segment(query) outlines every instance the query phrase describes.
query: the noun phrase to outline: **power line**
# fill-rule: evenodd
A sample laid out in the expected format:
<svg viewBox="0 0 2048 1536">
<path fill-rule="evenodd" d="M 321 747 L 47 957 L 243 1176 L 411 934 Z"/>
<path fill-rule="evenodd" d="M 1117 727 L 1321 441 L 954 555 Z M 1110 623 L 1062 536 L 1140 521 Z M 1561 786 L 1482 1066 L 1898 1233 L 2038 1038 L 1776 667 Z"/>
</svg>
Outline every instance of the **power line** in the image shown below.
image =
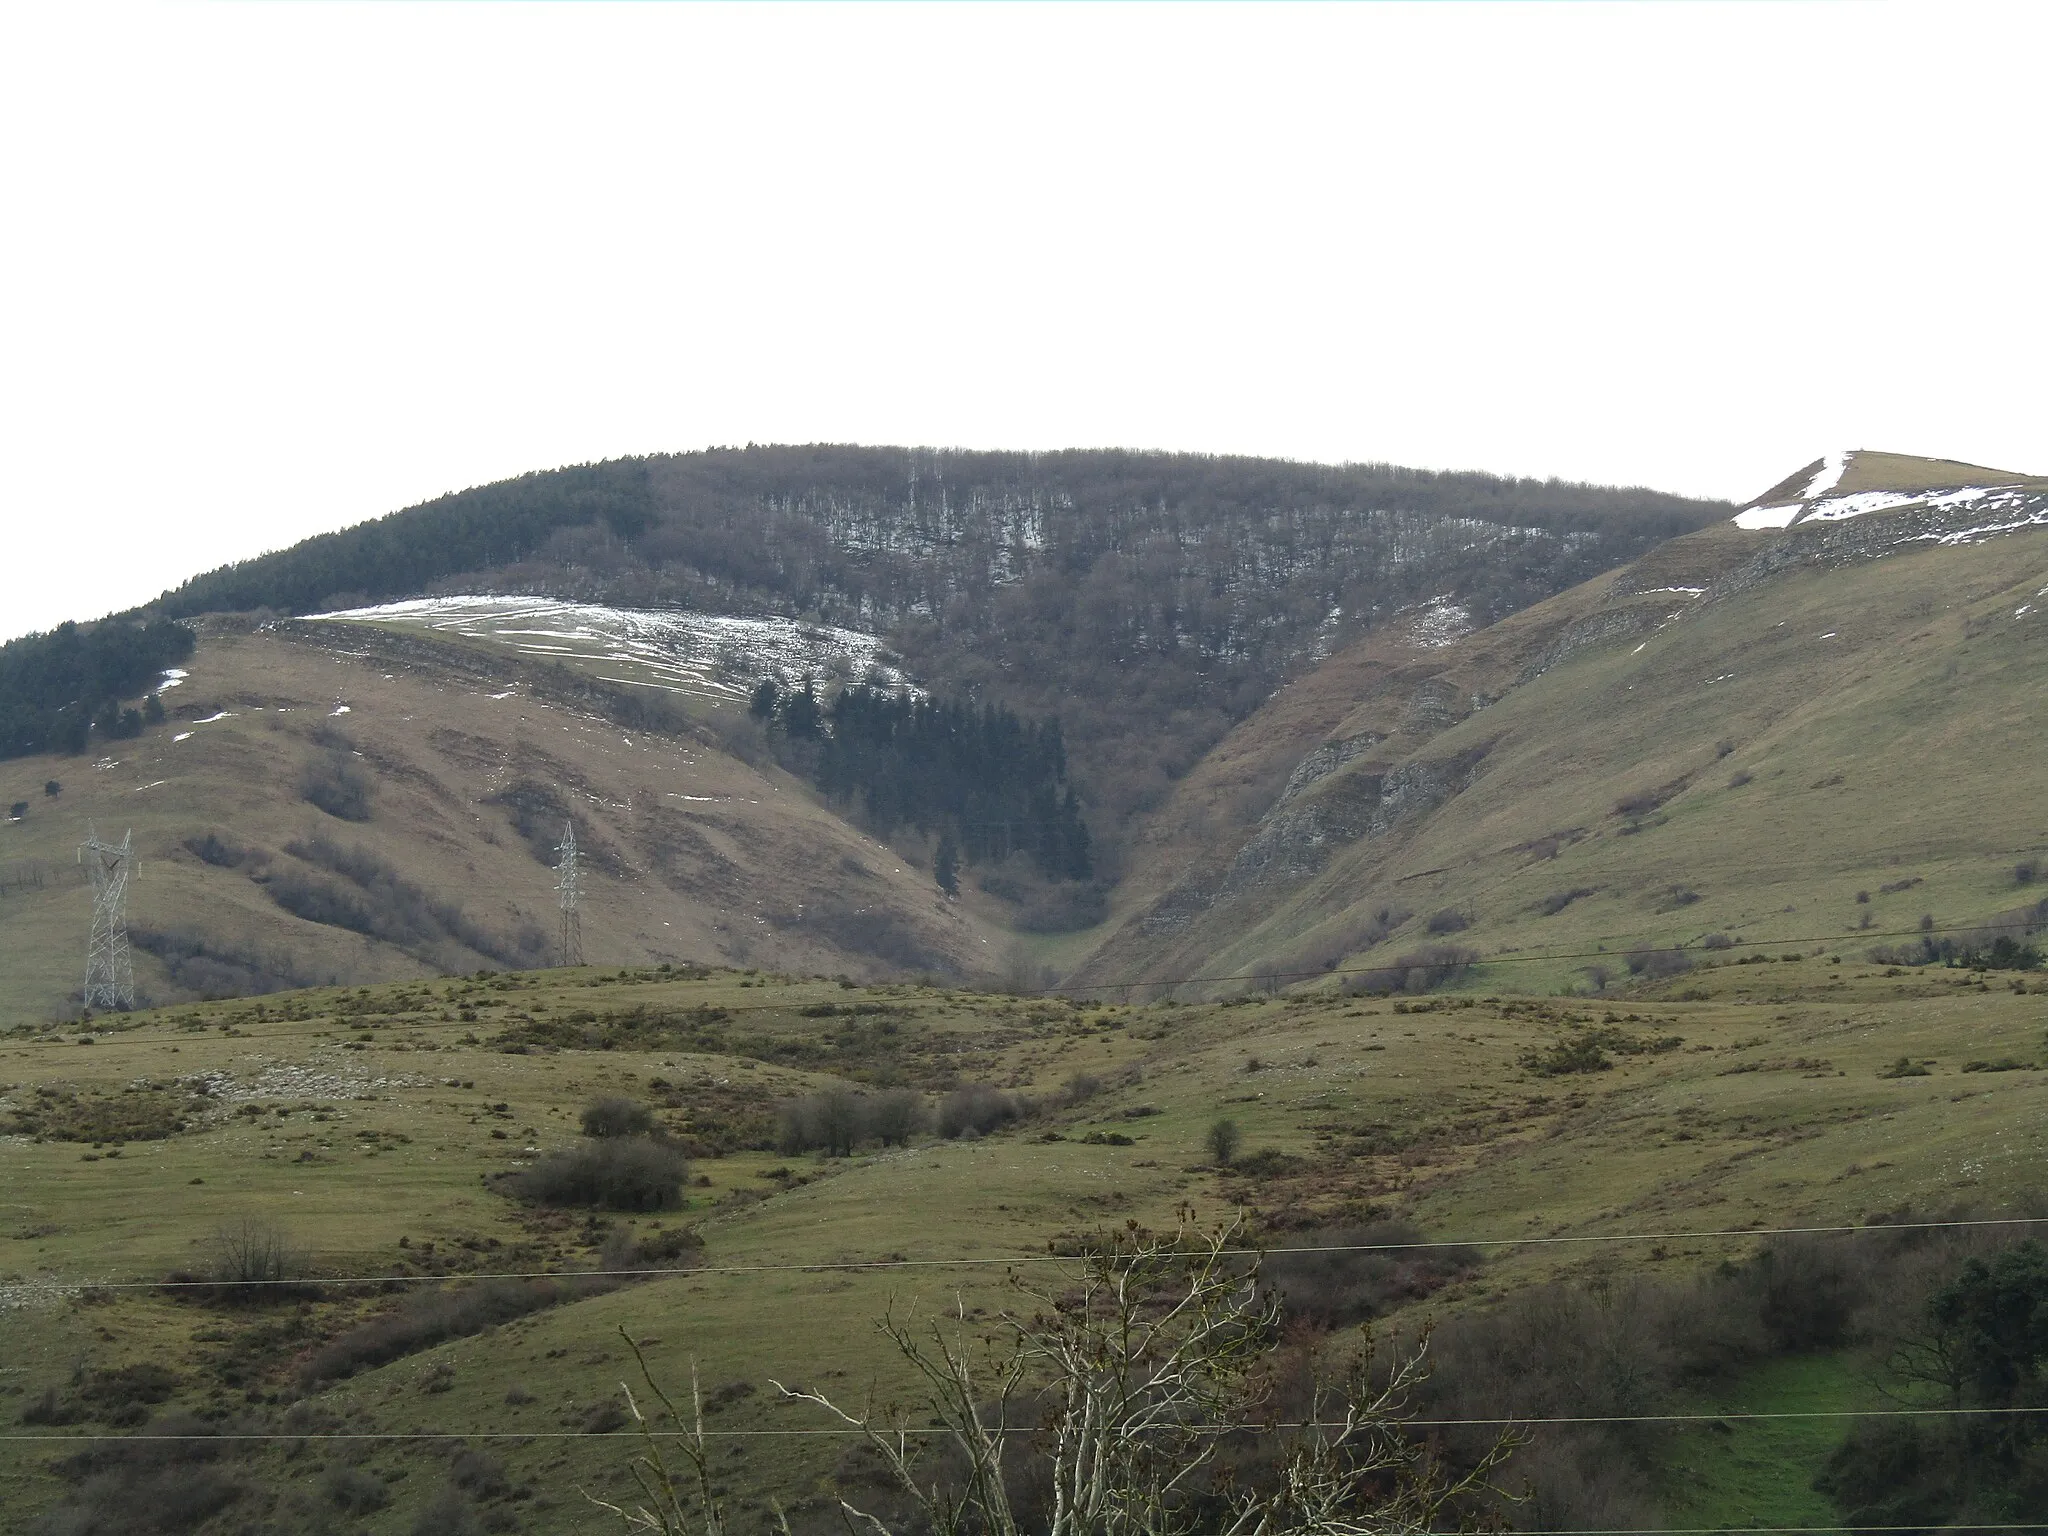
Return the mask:
<svg viewBox="0 0 2048 1536">
<path fill-rule="evenodd" d="M 2048 1405 L 2015 1407 L 1862 1409 L 1626 1415 L 1446 1418 L 1412 1418 L 1398 1421 L 1403 1428 L 1520 1428 L 1594 1425 L 1750 1422 L 2006 1416 L 2048 1413 Z M 452 1441 L 468 1439 L 641 1439 L 645 1435 L 663 1439 L 691 1438 L 695 1431 L 636 1429 L 605 1431 L 553 1430 L 399 1431 L 253 1431 L 176 1434 L 0 1434 L 0 1441 L 66 1441 L 267 1442 L 280 1439 L 351 1441 Z M 705 1439 L 798 1439 L 865 1435 L 860 1427 L 816 1427 L 753 1429 L 710 1429 L 702 1432 Z M 1185 1433 L 1225 1433 L 1250 1428 L 1265 1432 L 1345 1428 L 1341 1420 L 1238 1424 L 1175 1424 L 1172 1428 Z M 953 1432 L 944 1427 L 905 1427 L 903 1432 L 918 1436 L 943 1436 Z M 1007 1426 L 987 1432 L 1030 1436 L 1040 1432 L 1037 1426 Z M 2001 1525 L 1984 1529 L 2039 1528 Z M 1970 1529 L 1943 1525 L 1942 1530 Z M 1869 1530 L 1859 1526 L 1840 1529 Z"/>
<path fill-rule="evenodd" d="M 489 1280 L 637 1278 L 942 1268 L 973 1268 L 1073 1262 L 1081 1256 L 1049 1253 L 990 1257 L 848 1260 L 737 1265 L 564 1271 L 473 1272 L 444 1275 L 390 1274 L 283 1279 L 158 1281 L 58 1281 L 45 1276 L 37 1283 L 96 1289 L 214 1289 L 243 1287 L 372 1284 L 421 1284 Z M 1680 1232 L 1490 1237 L 1318 1246 L 1245 1247 L 1217 1250 L 1220 1257 L 1260 1257 L 1301 1254 L 1384 1253 L 1471 1247 L 1524 1247 L 1605 1243 L 1698 1241 L 1805 1235 L 1839 1235 L 2045 1225 L 2048 1216 L 1935 1220 L 1859 1226 L 1839 1225 L 1707 1230 Z"/>
</svg>

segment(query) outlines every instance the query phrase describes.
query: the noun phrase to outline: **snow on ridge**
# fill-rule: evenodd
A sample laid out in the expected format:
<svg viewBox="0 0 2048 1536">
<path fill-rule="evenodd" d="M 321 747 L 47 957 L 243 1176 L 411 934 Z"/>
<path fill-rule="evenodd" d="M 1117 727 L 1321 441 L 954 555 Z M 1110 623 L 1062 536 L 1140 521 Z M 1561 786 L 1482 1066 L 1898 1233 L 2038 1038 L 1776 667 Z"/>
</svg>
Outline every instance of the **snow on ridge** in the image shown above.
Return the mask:
<svg viewBox="0 0 2048 1536">
<path fill-rule="evenodd" d="M 1790 526 L 1804 509 L 1801 503 L 1749 508 L 1737 513 L 1732 520 L 1739 527 L 1748 530 L 1782 529 Z"/>
<path fill-rule="evenodd" d="M 890 688 L 909 684 L 879 636 L 784 618 L 753 619 L 676 610 L 631 609 L 553 599 L 486 595 L 455 595 L 403 601 L 309 616 L 313 618 L 414 626 L 493 641 L 525 654 L 575 659 L 636 668 L 645 676 L 617 680 L 713 699 L 744 697 L 760 677 L 842 674 L 854 680 L 872 677 Z"/>
<path fill-rule="evenodd" d="M 1846 470 L 1851 455 L 1845 451 L 1826 455 L 1821 468 L 1807 486 L 1799 499 L 1809 502 L 1824 496 L 1835 489 Z"/>
<path fill-rule="evenodd" d="M 1839 521 L 1865 515 L 1911 507 L 1923 507 L 1935 510 L 1981 506 L 1981 510 L 2000 510 L 2023 505 L 2029 494 L 2022 486 L 2011 484 L 1972 486 L 1938 493 L 1875 491 L 1828 496 L 1791 503 L 1749 508 L 1737 513 L 1731 521 L 1745 530 L 1779 529 L 1816 522 Z M 1818 485 L 1824 476 L 1816 476 L 1814 484 Z"/>
</svg>

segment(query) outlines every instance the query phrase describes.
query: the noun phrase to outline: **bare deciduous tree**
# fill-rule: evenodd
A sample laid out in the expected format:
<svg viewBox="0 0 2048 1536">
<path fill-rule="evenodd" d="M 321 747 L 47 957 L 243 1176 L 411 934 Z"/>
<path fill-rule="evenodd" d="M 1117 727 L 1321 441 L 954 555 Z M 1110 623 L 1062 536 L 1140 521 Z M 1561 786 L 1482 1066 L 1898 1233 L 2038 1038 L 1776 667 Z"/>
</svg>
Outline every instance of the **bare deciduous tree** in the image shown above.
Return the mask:
<svg viewBox="0 0 2048 1536">
<path fill-rule="evenodd" d="M 925 1332 L 889 1314 L 878 1325 L 924 1386 L 917 1403 L 851 1411 L 820 1392 L 777 1385 L 787 1399 L 812 1403 L 864 1438 L 937 1536 L 1180 1536 L 1198 1529 L 1224 1536 L 1390 1536 L 1438 1529 L 1465 1497 L 1491 1490 L 1490 1475 L 1517 1442 L 1505 1433 L 1470 1471 L 1455 1477 L 1403 1429 L 1411 1396 L 1427 1376 L 1427 1337 L 1377 1371 L 1366 1358 L 1340 1383 L 1318 1383 L 1302 1423 L 1274 1423 L 1265 1371 L 1278 1320 L 1277 1303 L 1241 1255 L 1237 1222 L 1204 1232 L 1185 1219 L 1172 1235 L 1129 1227 L 1083 1255 L 1061 1284 L 1038 1290 L 1015 1280 L 1023 1305 L 1001 1314 L 989 1336 L 972 1338 L 964 1313 Z M 692 1428 L 649 1378 L 649 1385 L 681 1432 L 674 1437 L 695 1472 L 693 1493 L 670 1472 L 652 1432 L 634 1471 L 649 1502 L 630 1512 L 606 1503 L 635 1531 L 723 1536 L 723 1516 L 712 1493 L 699 1410 Z M 1018 1509 L 1004 1470 L 1013 1458 L 1033 1458 L 1050 1495 L 1043 1509 Z M 1276 1450 L 1269 1467 L 1225 1467 L 1224 1450 L 1248 1431 Z M 847 1519 L 877 1536 L 893 1536 L 882 1517 L 841 1501 Z M 950 1451 L 948 1476 L 933 1471 L 939 1451 Z"/>
</svg>

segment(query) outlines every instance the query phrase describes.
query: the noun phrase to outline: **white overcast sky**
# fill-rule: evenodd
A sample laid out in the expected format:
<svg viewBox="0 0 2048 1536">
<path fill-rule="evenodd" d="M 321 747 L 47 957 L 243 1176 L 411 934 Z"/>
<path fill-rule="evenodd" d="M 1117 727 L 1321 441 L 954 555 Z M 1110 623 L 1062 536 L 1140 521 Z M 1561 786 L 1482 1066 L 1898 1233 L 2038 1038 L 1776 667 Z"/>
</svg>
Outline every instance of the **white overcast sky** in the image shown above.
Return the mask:
<svg viewBox="0 0 2048 1536">
<path fill-rule="evenodd" d="M 0 10 L 0 637 L 130 605 L 197 571 L 467 485 L 572 461 L 754 440 L 1032 447 L 1117 445 L 1491 469 L 1746 498 L 1830 447 L 1877 446 L 2048 471 L 2043 5 L 1763 4 L 1164 5 L 14 5 Z"/>
</svg>

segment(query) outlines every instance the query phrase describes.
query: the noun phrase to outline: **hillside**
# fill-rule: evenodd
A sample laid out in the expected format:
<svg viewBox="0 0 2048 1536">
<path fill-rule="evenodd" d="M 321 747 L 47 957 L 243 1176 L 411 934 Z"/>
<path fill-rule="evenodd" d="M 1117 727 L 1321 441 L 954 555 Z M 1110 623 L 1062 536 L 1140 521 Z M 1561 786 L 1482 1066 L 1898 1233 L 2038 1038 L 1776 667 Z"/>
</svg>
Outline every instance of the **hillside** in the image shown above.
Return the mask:
<svg viewBox="0 0 2048 1536">
<path fill-rule="evenodd" d="M 876 1317 L 975 1316 L 1006 1304 L 1006 1267 L 1037 1275 L 1053 1237 L 1245 1207 L 1264 1244 L 1441 1239 L 1466 1246 L 1434 1267 L 1405 1252 L 1328 1258 L 1397 1320 L 1442 1320 L 1444 1413 L 1497 1415 L 1528 1383 L 1474 1403 L 1458 1332 L 1556 1276 L 1598 1297 L 1666 1283 L 1696 1306 L 1708 1277 L 1750 1264 L 1756 1227 L 1848 1225 L 1865 1231 L 1808 1239 L 1802 1276 L 1867 1262 L 1903 1211 L 2027 1216 L 2043 1159 L 2040 981 L 1941 969 L 1895 975 L 1774 944 L 1759 966 L 1748 953 L 1601 1008 L 1511 995 L 1528 966 L 1491 967 L 1488 993 L 1417 1001 L 1263 998 L 1244 1005 L 1127 1007 L 662 967 L 423 980 L 172 1009 L 87 1032 L 17 1032 L 0 1039 L 0 1127 L 13 1180 L 0 1240 L 0 1304 L 10 1338 L 0 1398 L 13 1427 L 0 1455 L 0 1526 L 111 1532 L 175 1491 L 184 1531 L 339 1529 L 403 1536 L 439 1507 L 444 1530 L 615 1531 L 578 1493 L 619 1497 L 633 1446 L 618 1405 L 627 1329 L 671 1388 L 700 1380 L 738 1530 L 765 1529 L 774 1497 L 810 1532 L 832 1529 L 830 1493 L 875 1488 L 841 1441 L 797 1434 L 820 1421 L 776 1400 L 769 1378 L 888 1395 L 902 1382 Z M 1787 1401 L 1823 1414 L 1884 1405 L 1849 1355 L 1822 1352 L 1774 1362 L 1732 1348 L 1724 1374 L 1687 1388 L 1686 1407 L 1732 1418 L 1604 1452 L 1542 1428 L 1513 1471 L 1568 1502 L 1511 1509 L 1519 1529 L 1835 1523 L 1806 1485 L 1844 1421 L 1813 1420 L 1793 1438 L 1738 1411 Z M 643 1103 L 692 1161 L 683 1209 L 623 1214 L 522 1204 L 493 1181 L 578 1142 L 577 1114 L 605 1094 Z M 939 1096 L 976 1082 L 1031 1097 L 1020 1122 L 834 1157 L 776 1149 L 778 1107 L 832 1086 Z M 213 1276 L 221 1232 L 278 1232 L 298 1282 L 277 1295 L 158 1287 L 166 1275 Z M 249 1441 L 122 1445 L 130 1432 L 192 1433 L 192 1413 Z M 1219 1170 L 1202 1141 L 1219 1114 L 1242 1127 L 1243 1155 Z M 1598 1411 L 1590 1370 L 1555 1411 Z M 658 1272 L 577 1281 L 598 1268 Z"/>
<path fill-rule="evenodd" d="M 269 626 L 211 623 L 165 696 L 165 719 L 83 757 L 29 757 L 0 762 L 0 801 L 24 806 L 23 819 L 0 824 L 0 1025 L 48 1019 L 77 994 L 91 903 L 72 853 L 90 823 L 116 838 L 132 826 L 143 869 L 128 898 L 138 987 L 157 1001 L 550 962 L 557 954 L 556 846 L 571 815 L 584 856 L 584 951 L 595 964 L 719 961 L 872 975 L 914 970 L 987 975 L 1003 965 L 1002 933 L 967 904 L 942 902 L 929 877 L 819 804 L 816 795 L 768 763 L 750 767 L 685 715 L 650 714 L 639 696 L 544 659 L 347 624 Z"/>
<path fill-rule="evenodd" d="M 1468 634 L 1446 609 L 1424 609 L 1343 651 L 1275 696 L 1222 743 L 1145 826 L 1113 930 L 1076 974 L 1083 985 L 1145 978 L 1301 976 L 1370 966 L 1443 944 L 1490 955 L 1564 951 L 1542 984 L 1583 986 L 1622 967 L 1596 949 L 1655 948 L 1792 925 L 1817 936 L 1990 918 L 2028 906 L 2042 893 L 2025 883 L 2048 845 L 2048 777 L 2035 723 L 2048 696 L 2048 492 L 2021 481 L 1987 494 L 1860 491 L 1897 500 L 1862 516 L 1816 515 L 1780 531 L 1746 527 L 1747 517 L 1674 539 L 1634 563 Z M 1905 475 L 1905 483 L 1953 478 L 1938 465 Z"/>
<path fill-rule="evenodd" d="M 431 595 L 520 594 L 627 608 L 795 619 L 879 636 L 921 681 L 939 691 L 981 695 L 1031 716 L 1060 716 L 1104 844 L 1282 681 L 1405 603 L 1449 592 L 1486 620 L 1503 615 L 1724 514 L 1724 506 L 1654 492 L 1396 468 L 1110 451 L 1016 454 L 815 445 L 714 450 L 566 469 L 474 489 L 188 580 L 153 607 L 172 617 L 263 608 L 297 614 Z"/>
</svg>

